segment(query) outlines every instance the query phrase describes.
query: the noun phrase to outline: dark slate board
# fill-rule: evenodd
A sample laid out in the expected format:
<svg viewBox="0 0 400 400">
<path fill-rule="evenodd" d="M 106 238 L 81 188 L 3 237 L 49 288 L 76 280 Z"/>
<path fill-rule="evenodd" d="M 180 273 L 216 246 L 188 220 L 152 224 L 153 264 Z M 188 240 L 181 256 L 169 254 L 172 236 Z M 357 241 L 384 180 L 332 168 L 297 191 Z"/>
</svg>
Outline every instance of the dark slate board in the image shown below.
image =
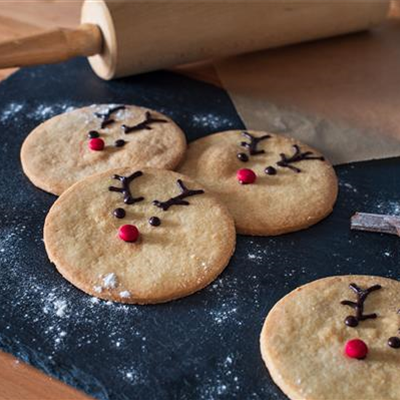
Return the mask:
<svg viewBox="0 0 400 400">
<path fill-rule="evenodd" d="M 22 70 L 0 85 L 0 161 L 0 272 L 1 286 L 0 347 L 52 375 L 100 399 L 285 399 L 282 393 L 272 382 L 261 360 L 258 340 L 264 317 L 277 300 L 299 285 L 324 276 L 352 273 L 377 274 L 400 279 L 398 237 L 349 231 L 349 217 L 356 211 L 400 213 L 399 193 L 400 159 L 394 159 L 343 166 L 336 169 L 340 179 L 340 196 L 334 212 L 329 218 L 309 230 L 275 238 L 239 237 L 236 252 L 229 266 L 218 280 L 200 293 L 181 300 L 162 305 L 141 307 L 118 305 L 94 300 L 64 281 L 47 259 L 41 238 L 44 218 L 55 197 L 34 188 L 22 173 L 19 158 L 19 149 L 26 135 L 41 121 L 72 106 L 81 106 L 93 103 L 134 103 L 157 109 L 168 114 L 180 124 L 191 140 L 215 131 L 244 127 L 224 90 L 167 72 L 158 72 L 107 83 L 96 78 L 82 59 L 64 64 Z"/>
</svg>

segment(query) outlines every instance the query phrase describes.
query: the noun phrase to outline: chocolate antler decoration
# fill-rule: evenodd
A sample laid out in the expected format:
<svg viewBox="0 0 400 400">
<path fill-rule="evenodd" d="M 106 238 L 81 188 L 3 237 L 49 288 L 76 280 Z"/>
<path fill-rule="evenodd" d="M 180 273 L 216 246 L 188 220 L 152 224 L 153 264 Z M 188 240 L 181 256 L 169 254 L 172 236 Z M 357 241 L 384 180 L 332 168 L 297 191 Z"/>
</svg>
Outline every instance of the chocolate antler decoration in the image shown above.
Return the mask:
<svg viewBox="0 0 400 400">
<path fill-rule="evenodd" d="M 95 116 L 102 119 L 101 127 L 102 129 L 106 127 L 108 125 L 114 122 L 115 122 L 115 120 L 110 118 L 112 114 L 120 110 L 126 109 L 125 108 L 125 106 L 121 105 L 123 106 L 117 106 L 113 108 L 111 108 L 104 112 L 95 112 Z"/>
<path fill-rule="evenodd" d="M 267 134 L 258 138 L 249 133 L 245 131 L 241 134 L 250 140 L 250 143 L 245 142 L 241 142 L 240 144 L 241 146 L 249 149 L 249 154 L 252 155 L 256 155 L 265 153 L 265 151 L 263 150 L 257 150 L 257 147 L 259 143 L 263 140 L 270 138 L 271 136 Z"/>
<path fill-rule="evenodd" d="M 281 167 L 285 167 L 290 169 L 300 174 L 301 171 L 302 170 L 289 164 L 293 163 L 298 162 L 305 160 L 319 160 L 323 161 L 325 157 L 319 156 L 314 156 L 312 152 L 311 151 L 301 152 L 301 151 L 298 145 L 293 145 L 294 150 L 295 148 L 295 153 L 290 157 L 287 156 L 283 153 L 280 154 L 281 160 L 277 162 L 277 165 Z"/>
<path fill-rule="evenodd" d="M 191 196 L 202 194 L 204 193 L 204 190 L 191 190 L 187 189 L 182 180 L 178 179 L 177 184 L 181 192 L 181 194 L 170 199 L 164 202 L 161 202 L 157 200 L 154 200 L 153 203 L 156 206 L 163 209 L 164 211 L 168 210 L 170 206 L 177 205 L 189 205 L 190 203 L 184 199 Z"/>
<path fill-rule="evenodd" d="M 144 197 L 140 197 L 136 198 L 133 197 L 129 187 L 131 182 L 138 177 L 142 176 L 144 174 L 140 171 L 138 171 L 134 173 L 127 177 L 118 175 L 114 175 L 113 178 L 118 180 L 121 182 L 122 186 L 121 188 L 110 186 L 109 189 L 110 191 L 122 193 L 124 196 L 124 203 L 129 204 L 133 204 L 140 201 L 144 200 Z"/>
<path fill-rule="evenodd" d="M 364 315 L 364 303 L 370 293 L 377 290 L 381 289 L 381 285 L 374 285 L 366 289 L 362 289 L 352 282 L 349 286 L 357 295 L 357 302 L 353 302 L 348 300 L 341 301 L 341 305 L 346 305 L 356 310 L 356 316 L 348 316 L 345 320 L 345 324 L 351 327 L 357 326 L 359 322 L 368 319 L 374 319 L 378 317 L 376 313 Z"/>
<path fill-rule="evenodd" d="M 153 127 L 149 126 L 150 124 L 155 123 L 166 123 L 169 121 L 162 119 L 160 119 L 152 117 L 150 112 L 146 110 L 145 116 L 145 120 L 133 126 L 122 125 L 121 127 L 126 134 L 136 131 L 145 129 L 147 130 L 151 130 L 152 128 Z"/>
</svg>

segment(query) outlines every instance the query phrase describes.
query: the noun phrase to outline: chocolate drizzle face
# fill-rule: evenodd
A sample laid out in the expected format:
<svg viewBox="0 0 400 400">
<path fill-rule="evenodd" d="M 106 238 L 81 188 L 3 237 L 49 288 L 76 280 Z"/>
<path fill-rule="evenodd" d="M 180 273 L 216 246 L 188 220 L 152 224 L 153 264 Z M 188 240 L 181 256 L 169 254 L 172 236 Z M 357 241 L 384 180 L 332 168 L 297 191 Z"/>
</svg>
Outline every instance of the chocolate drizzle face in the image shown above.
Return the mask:
<svg viewBox="0 0 400 400">
<path fill-rule="evenodd" d="M 116 187 L 112 186 L 109 187 L 109 190 L 115 192 L 122 193 L 124 197 L 124 203 L 129 204 L 133 204 L 144 200 L 144 197 L 142 197 L 134 198 L 131 192 L 130 187 L 130 183 L 135 179 L 143 175 L 142 171 L 138 171 L 134 173 L 127 177 L 118 175 L 114 175 L 113 178 L 120 181 L 122 186 L 121 188 Z"/>
<path fill-rule="evenodd" d="M 257 147 L 260 142 L 267 139 L 271 138 L 271 136 L 267 134 L 260 137 L 255 137 L 251 134 L 245 131 L 241 134 L 250 140 L 250 143 L 246 142 L 241 142 L 240 145 L 248 149 L 251 156 L 265 153 L 265 151 L 263 150 L 258 150 Z"/>
<path fill-rule="evenodd" d="M 115 120 L 110 118 L 112 114 L 120 110 L 122 110 L 126 108 L 125 106 L 121 105 L 122 106 L 118 106 L 111 108 L 104 112 L 95 112 L 94 115 L 99 118 L 103 120 L 101 124 L 101 127 L 102 129 L 106 127 L 106 126 L 115 122 Z"/>
<path fill-rule="evenodd" d="M 113 119 L 110 119 L 102 121 L 101 125 L 101 129 L 103 129 L 107 126 L 115 122 L 115 120 Z"/>
<path fill-rule="evenodd" d="M 288 168 L 296 172 L 296 173 L 300 173 L 301 169 L 296 167 L 290 164 L 306 160 L 319 160 L 324 161 L 324 157 L 320 156 L 315 156 L 311 151 L 301 152 L 300 147 L 297 145 L 293 145 L 293 147 L 295 151 L 293 155 L 289 157 L 290 156 L 287 156 L 283 153 L 280 154 L 281 160 L 277 162 L 277 165 L 281 167 Z"/>
<path fill-rule="evenodd" d="M 125 134 L 129 134 L 129 133 L 137 131 L 146 129 L 147 130 L 151 130 L 152 128 L 150 125 L 154 123 L 168 123 L 168 121 L 166 120 L 152 117 L 150 112 L 146 110 L 145 116 L 145 120 L 133 126 L 122 125 L 121 127 Z"/>
<path fill-rule="evenodd" d="M 172 206 L 175 205 L 184 205 L 186 206 L 190 204 L 188 201 L 184 200 L 186 198 L 191 196 L 203 194 L 205 190 L 193 190 L 187 189 L 182 180 L 178 179 L 177 182 L 178 188 L 179 188 L 181 192 L 179 195 L 172 198 L 164 202 L 158 201 L 160 200 L 154 200 L 152 204 L 166 211 Z"/>
<path fill-rule="evenodd" d="M 104 112 L 94 112 L 95 116 L 104 120 L 108 120 L 111 116 L 114 113 L 120 110 L 124 110 L 126 107 L 122 105 L 120 106 L 118 106 L 111 108 Z"/>
<path fill-rule="evenodd" d="M 347 300 L 341 301 L 341 304 L 348 306 L 356 310 L 356 316 L 348 316 L 345 320 L 345 324 L 350 327 L 355 327 L 362 321 L 369 319 L 373 319 L 377 318 L 377 313 L 369 314 L 364 314 L 364 303 L 370 293 L 377 290 L 381 289 L 381 285 L 374 285 L 366 289 L 362 289 L 352 282 L 349 286 L 357 295 L 357 301 L 355 302 Z"/>
</svg>

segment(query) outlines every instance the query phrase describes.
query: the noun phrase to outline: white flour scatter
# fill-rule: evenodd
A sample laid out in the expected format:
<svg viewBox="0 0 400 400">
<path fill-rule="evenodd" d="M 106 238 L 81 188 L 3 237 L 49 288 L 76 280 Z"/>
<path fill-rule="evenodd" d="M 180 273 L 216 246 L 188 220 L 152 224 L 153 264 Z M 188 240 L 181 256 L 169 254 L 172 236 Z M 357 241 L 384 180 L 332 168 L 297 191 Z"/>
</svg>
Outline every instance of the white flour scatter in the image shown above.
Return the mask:
<svg viewBox="0 0 400 400">
<path fill-rule="evenodd" d="M 396 201 L 390 200 L 389 201 L 385 200 L 380 202 L 376 205 L 376 206 L 374 211 L 365 211 L 368 212 L 374 212 L 383 214 L 394 215 L 400 215 L 400 201 Z"/>
<path fill-rule="evenodd" d="M 67 332 L 63 331 L 61 331 L 59 327 L 57 328 L 58 336 L 55 337 L 55 341 L 54 339 L 56 345 L 60 345 L 62 343 L 63 337 L 64 339 L 67 335 Z"/>
<path fill-rule="evenodd" d="M 47 299 L 44 307 L 43 308 L 44 313 L 48 314 L 49 313 L 54 313 L 56 316 L 61 317 L 65 317 L 66 315 L 67 308 L 68 306 L 66 300 L 57 298 L 56 295 L 56 289 L 53 289 L 47 297 Z"/>
<path fill-rule="evenodd" d="M 220 129 L 233 128 L 233 124 L 230 119 L 221 117 L 216 114 L 209 113 L 207 114 L 194 114 L 192 118 L 192 122 L 194 126 L 199 126 L 217 131 Z"/>
<path fill-rule="evenodd" d="M 131 295 L 129 291 L 122 291 L 119 293 L 121 298 L 129 298 Z"/>
<path fill-rule="evenodd" d="M 269 258 L 268 257 L 270 254 L 270 247 L 267 247 L 261 246 L 256 243 L 250 240 L 248 248 L 247 258 L 246 262 L 248 260 L 257 265 L 265 265 L 269 262 Z"/>
<path fill-rule="evenodd" d="M 93 288 L 96 293 L 101 293 L 102 291 L 102 287 L 100 286 L 94 286 Z"/>
<path fill-rule="evenodd" d="M 20 234 L 24 232 L 27 226 L 23 225 L 15 225 L 14 227 L 6 228 L 2 230 L 0 238 L 0 261 L 4 260 L 6 262 L 11 259 L 14 257 L 13 250 L 14 246 L 21 242 Z M 1 216 L 5 219 L 6 216 Z"/>
<path fill-rule="evenodd" d="M 258 250 L 259 251 L 255 253 L 253 252 L 249 252 L 248 255 L 247 254 L 249 260 L 257 262 L 262 262 L 264 259 L 264 253 L 262 251 Z"/>
<path fill-rule="evenodd" d="M 54 303 L 55 310 L 55 314 L 60 317 L 64 317 L 67 309 L 67 304 L 65 300 L 56 300 Z"/>
<path fill-rule="evenodd" d="M 223 303 L 219 308 L 220 309 L 211 310 L 210 313 L 214 320 L 217 324 L 221 324 L 228 321 L 230 322 L 234 322 L 239 325 L 241 325 L 241 321 L 236 318 L 237 316 L 237 308 L 231 304 L 227 303 Z"/>
<path fill-rule="evenodd" d="M 38 106 L 28 113 L 28 118 L 40 121 L 43 121 L 53 117 L 59 114 L 71 111 L 77 108 L 69 104 L 60 104 L 56 103 L 51 105 L 42 104 Z"/>
<path fill-rule="evenodd" d="M 23 109 L 25 104 L 12 102 L 13 103 L 10 103 L 0 111 L 0 122 L 3 123 L 14 121 Z"/>
<path fill-rule="evenodd" d="M 200 398 L 203 400 L 216 399 L 223 395 L 230 395 L 226 398 L 236 398 L 241 388 L 239 373 L 235 365 L 235 355 L 229 353 L 223 361 L 218 362 L 217 367 L 213 376 L 205 378 L 201 387 L 200 388 Z"/>
<path fill-rule="evenodd" d="M 223 276 L 219 278 L 206 289 L 215 295 L 215 303 L 206 308 L 208 314 L 214 327 L 219 331 L 220 329 L 224 329 L 225 325 L 229 325 L 242 326 L 242 320 L 238 311 L 240 300 L 240 283 L 237 278 L 231 277 L 227 278 Z"/>
<path fill-rule="evenodd" d="M 355 193 L 358 193 L 358 189 L 349 183 L 347 182 L 342 181 L 342 179 L 339 179 L 339 187 L 346 189 L 344 190 L 349 190 Z"/>
<path fill-rule="evenodd" d="M 26 111 L 27 105 L 21 102 L 11 102 L 6 106 L 2 109 L 0 109 L 0 123 L 17 123 L 22 114 L 26 118 L 40 122 L 50 118 L 56 115 L 74 110 L 77 107 L 71 103 L 62 103 L 40 104 L 35 107 L 29 104 L 29 111 L 27 114 Z"/>
<path fill-rule="evenodd" d="M 123 122 L 124 121 L 128 118 L 135 118 L 138 113 L 135 109 L 127 108 L 123 109 L 122 109 L 113 114 L 113 119 L 119 122 Z M 107 107 L 107 111 L 109 108 L 113 108 L 119 106 L 117 103 L 116 105 L 112 105 L 109 107 Z"/>
<path fill-rule="evenodd" d="M 115 274 L 116 273 L 110 273 L 106 275 L 105 275 L 103 279 L 103 283 L 105 288 L 115 288 L 117 285 L 117 278 Z"/>
<path fill-rule="evenodd" d="M 140 383 L 144 381 L 143 380 L 140 373 L 136 368 L 128 367 L 124 367 L 119 370 L 122 376 L 122 377 L 127 383 L 131 385 L 135 385 Z"/>
</svg>

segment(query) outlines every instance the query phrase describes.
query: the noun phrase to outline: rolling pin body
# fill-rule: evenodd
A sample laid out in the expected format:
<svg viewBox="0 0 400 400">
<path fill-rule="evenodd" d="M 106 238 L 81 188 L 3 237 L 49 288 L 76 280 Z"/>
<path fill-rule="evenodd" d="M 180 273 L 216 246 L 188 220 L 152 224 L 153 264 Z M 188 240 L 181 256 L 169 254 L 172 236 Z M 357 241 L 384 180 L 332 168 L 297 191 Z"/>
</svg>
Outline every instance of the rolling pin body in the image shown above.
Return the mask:
<svg viewBox="0 0 400 400">
<path fill-rule="evenodd" d="M 31 36 L 0 43 L 0 68 L 15 67 L 57 62 L 78 56 L 88 56 L 93 69 L 101 78 L 108 79 L 145 72 L 191 62 L 227 56 L 368 29 L 385 19 L 390 0 L 180 0 L 85 0 L 82 9 L 82 25 L 76 29 L 57 29 Z"/>
<path fill-rule="evenodd" d="M 372 0 L 360 1 L 317 0 L 311 1 L 294 0 L 264 1 L 181 0 L 148 0 L 144 1 L 86 0 L 82 9 L 82 23 L 91 23 L 100 26 L 104 40 L 102 53 L 89 58 L 91 64 L 96 73 L 103 78 L 107 79 L 139 73 L 210 58 L 237 54 L 368 29 L 384 19 L 388 10 L 388 1 L 376 2 Z"/>
</svg>

